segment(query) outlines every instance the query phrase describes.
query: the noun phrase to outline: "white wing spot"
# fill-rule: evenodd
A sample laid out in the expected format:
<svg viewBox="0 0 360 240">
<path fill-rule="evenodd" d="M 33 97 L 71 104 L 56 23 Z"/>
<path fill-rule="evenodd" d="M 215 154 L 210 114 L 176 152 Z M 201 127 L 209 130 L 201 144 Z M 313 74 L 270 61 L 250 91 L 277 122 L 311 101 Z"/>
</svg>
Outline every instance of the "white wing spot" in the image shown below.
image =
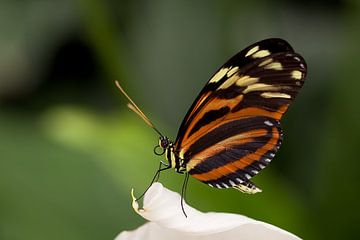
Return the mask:
<svg viewBox="0 0 360 240">
<path fill-rule="evenodd" d="M 219 89 L 226 89 L 231 86 L 235 83 L 236 83 L 239 78 L 237 75 L 233 75 L 233 76 L 229 78 L 221 84 L 218 88 Z"/>
<path fill-rule="evenodd" d="M 237 67 L 230 68 L 226 75 L 228 76 L 226 77 L 229 77 L 236 73 L 239 69 L 239 67 L 235 66 Z"/>
<path fill-rule="evenodd" d="M 283 98 L 290 99 L 291 97 L 291 95 L 283 93 L 273 92 L 263 92 L 265 93 L 261 93 L 261 96 L 265 98 Z"/>
<path fill-rule="evenodd" d="M 261 164 L 257 165 L 262 169 L 266 168 L 265 167 L 265 166 Z"/>
<path fill-rule="evenodd" d="M 216 184 L 217 189 L 218 188 L 223 188 L 218 184 Z"/>
<path fill-rule="evenodd" d="M 261 50 L 257 52 L 252 55 L 253 58 L 262 58 L 270 55 L 270 52 L 267 50 Z"/>
<path fill-rule="evenodd" d="M 264 161 L 267 162 L 271 162 L 271 159 L 267 158 L 265 158 Z"/>
<path fill-rule="evenodd" d="M 258 66 L 261 67 L 268 64 L 272 62 L 273 60 L 274 59 L 270 58 L 268 59 L 267 59 L 260 63 Z"/>
<path fill-rule="evenodd" d="M 229 180 L 229 184 L 232 186 L 236 186 L 236 184 L 231 180 Z"/>
<path fill-rule="evenodd" d="M 213 185 L 209 183 L 208 186 L 213 187 Z"/>
<path fill-rule="evenodd" d="M 252 48 L 246 53 L 245 57 L 249 57 L 247 56 L 251 55 L 259 50 L 259 46 L 256 46 Z"/>
<path fill-rule="evenodd" d="M 303 69 L 305 69 L 305 68 L 304 64 L 300 63 L 300 67 Z"/>
<path fill-rule="evenodd" d="M 269 157 L 274 157 L 276 155 L 273 153 L 268 154 L 271 156 Z"/>
<path fill-rule="evenodd" d="M 210 79 L 209 83 L 215 83 L 222 79 L 226 74 L 228 72 L 229 68 L 222 68 Z"/>
<path fill-rule="evenodd" d="M 301 61 L 299 57 L 294 57 L 294 60 L 299 61 Z"/>
<path fill-rule="evenodd" d="M 280 71 L 278 70 L 283 70 L 283 67 L 281 63 L 279 62 L 273 62 L 269 64 L 264 67 L 266 69 L 271 69 L 276 70 Z"/>
<path fill-rule="evenodd" d="M 274 124 L 267 120 L 263 122 L 265 123 L 263 124 L 266 124 L 268 126 L 273 126 Z"/>
<path fill-rule="evenodd" d="M 258 174 L 258 171 L 256 170 L 252 170 L 252 173 L 257 174 Z"/>
<path fill-rule="evenodd" d="M 248 86 L 257 82 L 258 82 L 259 78 L 253 78 L 247 75 L 241 77 L 236 81 L 236 85 L 239 86 Z"/>
<path fill-rule="evenodd" d="M 302 72 L 297 70 L 295 70 L 291 72 L 291 74 L 292 78 L 298 80 L 302 79 Z"/>
<path fill-rule="evenodd" d="M 241 178 L 236 178 L 236 181 L 240 183 L 243 183 L 243 180 L 239 179 Z"/>
<path fill-rule="evenodd" d="M 248 174 L 245 174 L 245 176 L 248 180 L 249 179 L 252 177 Z"/>
<path fill-rule="evenodd" d="M 229 188 L 229 186 L 227 184 L 223 183 L 222 184 L 225 188 Z"/>
<path fill-rule="evenodd" d="M 252 91 L 265 91 L 278 90 L 279 88 L 279 87 L 272 85 L 261 83 L 257 83 L 255 84 L 250 85 L 245 89 L 244 89 L 243 93 L 245 94 Z"/>
</svg>

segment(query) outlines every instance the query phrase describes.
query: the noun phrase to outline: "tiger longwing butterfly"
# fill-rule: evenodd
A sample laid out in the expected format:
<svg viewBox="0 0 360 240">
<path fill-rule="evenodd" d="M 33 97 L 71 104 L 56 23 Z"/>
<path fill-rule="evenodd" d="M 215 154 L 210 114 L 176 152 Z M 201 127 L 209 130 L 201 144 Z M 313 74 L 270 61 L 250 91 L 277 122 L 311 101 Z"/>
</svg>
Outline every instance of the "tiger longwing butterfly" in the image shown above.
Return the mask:
<svg viewBox="0 0 360 240">
<path fill-rule="evenodd" d="M 228 60 L 210 79 L 198 96 L 188 111 L 180 127 L 175 142 L 170 141 L 167 137 L 161 134 L 124 91 L 116 81 L 118 87 L 131 103 L 127 105 L 160 135 L 159 144 L 154 151 L 159 155 L 164 154 L 167 162 L 163 164 L 166 168 L 160 168 L 158 172 L 171 168 L 175 168 L 176 172 L 189 174 L 200 181 L 216 188 L 234 188 L 243 192 L 251 194 L 262 191 L 249 180 L 261 171 L 272 161 L 282 142 L 283 135 L 279 121 L 303 85 L 307 68 L 304 59 L 284 40 L 276 38 L 270 38 L 256 43 L 246 48 Z"/>
</svg>

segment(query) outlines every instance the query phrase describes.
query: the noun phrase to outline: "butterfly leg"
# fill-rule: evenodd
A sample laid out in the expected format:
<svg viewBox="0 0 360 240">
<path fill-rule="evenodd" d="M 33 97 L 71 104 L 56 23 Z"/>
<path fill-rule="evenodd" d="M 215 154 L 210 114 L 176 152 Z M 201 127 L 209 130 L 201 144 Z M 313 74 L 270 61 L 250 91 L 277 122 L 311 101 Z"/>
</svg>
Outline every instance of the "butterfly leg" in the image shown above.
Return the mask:
<svg viewBox="0 0 360 240">
<path fill-rule="evenodd" d="M 149 185 L 140 197 L 137 198 L 136 201 L 140 200 L 145 194 L 154 182 L 158 180 L 159 177 L 161 172 L 163 171 L 171 168 L 171 166 L 165 165 L 165 167 L 163 168 L 161 168 L 163 164 L 164 163 L 160 162 L 159 168 L 155 174 L 150 184 Z"/>
<path fill-rule="evenodd" d="M 170 168 L 167 164 L 162 161 L 160 161 L 158 170 L 155 175 L 153 180 L 150 185 L 154 182 L 157 182 L 159 180 L 161 171 L 166 170 Z M 163 169 L 160 167 L 165 166 L 165 168 Z"/>
</svg>

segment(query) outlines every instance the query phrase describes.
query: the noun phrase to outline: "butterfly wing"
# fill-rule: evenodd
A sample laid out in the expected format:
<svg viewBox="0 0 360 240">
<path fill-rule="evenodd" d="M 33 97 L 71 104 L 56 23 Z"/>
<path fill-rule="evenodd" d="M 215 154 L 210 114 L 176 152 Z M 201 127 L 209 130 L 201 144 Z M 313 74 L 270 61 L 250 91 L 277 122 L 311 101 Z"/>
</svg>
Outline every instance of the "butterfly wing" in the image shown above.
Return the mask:
<svg viewBox="0 0 360 240">
<path fill-rule="evenodd" d="M 282 133 L 279 121 L 303 85 L 306 73 L 306 65 L 304 60 L 299 54 L 295 53 L 290 45 L 286 41 L 279 39 L 267 39 L 254 44 L 241 51 L 225 63 L 213 76 L 200 93 L 183 120 L 175 143 L 176 153 L 182 161 L 183 167 L 195 178 L 214 187 L 221 188 L 233 187 L 241 191 L 252 193 L 260 191 L 249 179 L 255 175 L 269 164 L 281 144 Z"/>
</svg>

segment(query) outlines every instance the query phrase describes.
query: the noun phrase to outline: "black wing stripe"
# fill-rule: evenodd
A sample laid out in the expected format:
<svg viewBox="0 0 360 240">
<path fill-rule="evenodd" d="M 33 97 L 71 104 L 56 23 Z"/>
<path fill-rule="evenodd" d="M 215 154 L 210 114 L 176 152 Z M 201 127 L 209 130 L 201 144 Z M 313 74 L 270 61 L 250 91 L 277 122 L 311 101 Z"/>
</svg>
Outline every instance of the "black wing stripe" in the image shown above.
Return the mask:
<svg viewBox="0 0 360 240">
<path fill-rule="evenodd" d="M 244 109 L 248 107 L 256 107 L 260 109 L 262 109 L 273 112 L 278 112 L 285 113 L 280 110 L 282 106 L 289 104 L 293 101 L 290 99 L 280 98 L 282 99 L 276 98 L 269 98 L 267 99 L 260 97 L 258 92 L 253 92 L 255 93 L 248 94 L 246 99 L 235 106 L 232 110 L 232 112 L 236 112 L 242 109 Z"/>
<path fill-rule="evenodd" d="M 274 157 L 280 143 L 281 145 L 281 137 L 268 148 L 266 153 L 258 156 L 258 158 L 252 158 L 251 155 L 256 153 L 254 152 L 259 149 L 265 146 L 273 137 L 271 130 L 272 129 L 268 129 L 268 134 L 256 138 L 250 142 L 243 144 L 229 147 L 214 155 L 203 160 L 194 168 L 189 171 L 190 174 L 199 174 L 206 173 L 215 169 L 234 162 L 242 158 L 246 157 L 250 160 L 254 161 L 254 163 L 257 161 L 261 161 L 262 158 L 264 158 L 263 162 L 266 164 Z M 261 169 L 256 168 L 259 172 Z"/>
<path fill-rule="evenodd" d="M 254 118 L 248 117 L 250 118 L 245 118 L 232 121 L 221 125 L 215 129 L 207 133 L 191 145 L 185 153 L 184 158 L 190 160 L 191 156 L 193 156 L 202 151 L 223 140 L 238 134 L 259 128 L 260 125 L 263 126 L 265 121 L 269 121 L 274 125 L 279 124 L 274 119 L 266 117 L 252 117 Z"/>
<path fill-rule="evenodd" d="M 275 155 L 276 152 L 281 144 L 281 138 L 273 149 L 268 151 L 268 152 L 260 157 L 260 159 L 254 162 L 250 165 L 242 169 L 239 169 L 224 176 L 220 176 L 219 178 L 210 180 L 208 181 L 204 181 L 204 183 L 208 184 L 213 187 L 222 188 L 227 186 L 231 186 L 239 184 L 247 185 L 248 184 L 253 185 L 249 180 L 250 179 L 267 166 Z M 212 169 L 216 168 L 213 162 L 207 162 L 209 165 L 208 169 Z M 197 168 L 196 173 L 200 173 Z M 230 153 L 233 154 L 233 152 Z"/>
<path fill-rule="evenodd" d="M 228 113 L 230 112 L 230 108 L 226 106 L 219 109 L 213 110 L 211 110 L 205 113 L 203 117 L 197 122 L 191 130 L 189 134 L 189 137 L 194 133 L 200 129 L 201 127 L 206 125 L 218 119 L 223 117 Z"/>
</svg>

